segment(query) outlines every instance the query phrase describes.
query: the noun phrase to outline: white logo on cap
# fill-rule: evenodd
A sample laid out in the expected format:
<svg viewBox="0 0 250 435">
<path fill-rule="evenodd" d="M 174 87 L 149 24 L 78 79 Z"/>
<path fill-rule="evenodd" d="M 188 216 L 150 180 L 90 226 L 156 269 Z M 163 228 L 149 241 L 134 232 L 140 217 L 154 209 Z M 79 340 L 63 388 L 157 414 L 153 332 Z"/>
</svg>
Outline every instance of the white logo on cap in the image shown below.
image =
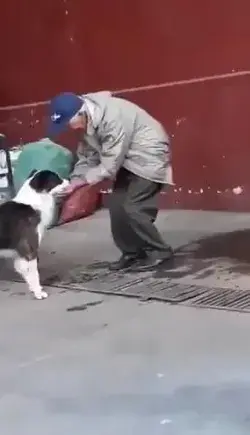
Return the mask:
<svg viewBox="0 0 250 435">
<path fill-rule="evenodd" d="M 62 115 L 55 113 L 51 116 L 52 123 L 53 122 L 55 122 L 59 120 L 62 116 Z"/>
</svg>

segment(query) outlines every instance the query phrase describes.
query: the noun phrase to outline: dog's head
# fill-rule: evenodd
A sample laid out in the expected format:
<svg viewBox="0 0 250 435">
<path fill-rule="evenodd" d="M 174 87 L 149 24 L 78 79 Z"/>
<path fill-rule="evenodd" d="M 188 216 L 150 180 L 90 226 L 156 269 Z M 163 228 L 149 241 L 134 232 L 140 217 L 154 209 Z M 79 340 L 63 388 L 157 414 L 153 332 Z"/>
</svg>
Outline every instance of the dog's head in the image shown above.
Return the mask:
<svg viewBox="0 0 250 435">
<path fill-rule="evenodd" d="M 53 195 L 59 194 L 69 185 L 69 181 L 61 178 L 58 174 L 52 171 L 48 170 L 43 170 L 39 171 L 33 170 L 29 177 L 29 183 L 30 187 L 38 193 L 49 193 Z"/>
</svg>

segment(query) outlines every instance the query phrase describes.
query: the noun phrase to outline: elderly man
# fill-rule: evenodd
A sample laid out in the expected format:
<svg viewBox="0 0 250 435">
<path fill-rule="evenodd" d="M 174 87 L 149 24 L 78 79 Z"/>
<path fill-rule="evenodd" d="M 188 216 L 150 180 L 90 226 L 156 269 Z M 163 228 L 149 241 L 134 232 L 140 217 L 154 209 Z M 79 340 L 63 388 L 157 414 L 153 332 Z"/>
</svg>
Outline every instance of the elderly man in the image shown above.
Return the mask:
<svg viewBox="0 0 250 435">
<path fill-rule="evenodd" d="M 143 109 L 131 102 L 115 96 L 106 91 L 88 94 L 81 96 L 70 93 L 63 93 L 56 96 L 51 100 L 49 107 L 50 120 L 49 135 L 53 136 L 61 132 L 68 127 L 72 129 L 79 129 L 82 133 L 82 143 L 79 152 L 79 160 L 76 164 L 72 174 L 71 184 L 64 194 L 69 194 L 85 184 L 93 185 L 107 179 L 113 180 L 113 189 L 110 199 L 109 207 L 113 240 L 122 255 L 116 262 L 109 264 L 112 271 L 125 269 L 146 270 L 151 269 L 173 257 L 173 252 L 170 246 L 164 242 L 154 224 L 158 211 L 158 195 L 164 186 L 172 183 L 172 171 L 169 144 L 169 138 L 162 125 Z"/>
</svg>

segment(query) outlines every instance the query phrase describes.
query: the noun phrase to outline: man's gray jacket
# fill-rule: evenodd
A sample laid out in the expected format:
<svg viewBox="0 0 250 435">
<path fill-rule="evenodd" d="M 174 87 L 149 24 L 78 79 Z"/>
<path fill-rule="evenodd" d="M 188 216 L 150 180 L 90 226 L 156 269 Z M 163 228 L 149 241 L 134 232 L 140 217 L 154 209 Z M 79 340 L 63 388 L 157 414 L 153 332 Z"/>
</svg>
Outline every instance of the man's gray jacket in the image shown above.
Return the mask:
<svg viewBox="0 0 250 435">
<path fill-rule="evenodd" d="M 173 184 L 172 175 L 171 156 L 169 142 L 169 138 L 162 125 L 143 109 L 131 102 L 121 98 L 117 98 L 107 91 L 94 93 L 81 96 L 86 102 L 86 109 L 92 128 L 91 133 L 84 134 L 83 139 L 78 148 L 78 160 L 72 174 L 72 178 L 85 178 L 89 184 L 94 184 L 106 179 L 114 179 L 119 169 L 123 167 L 135 174 L 146 179 L 159 183 L 166 184 Z M 88 101 L 93 109 L 91 115 L 88 111 Z"/>
</svg>

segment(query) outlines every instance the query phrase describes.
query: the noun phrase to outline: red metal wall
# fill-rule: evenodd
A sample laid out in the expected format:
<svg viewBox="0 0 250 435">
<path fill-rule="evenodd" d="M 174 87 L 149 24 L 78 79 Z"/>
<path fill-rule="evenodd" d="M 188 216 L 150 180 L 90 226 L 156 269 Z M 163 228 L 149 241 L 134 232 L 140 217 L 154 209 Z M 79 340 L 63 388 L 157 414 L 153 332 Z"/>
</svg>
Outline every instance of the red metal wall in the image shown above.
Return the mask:
<svg viewBox="0 0 250 435">
<path fill-rule="evenodd" d="M 1 10 L 0 129 L 8 135 L 10 144 L 36 139 L 43 134 L 43 120 L 45 105 L 25 105 L 46 100 L 59 91 L 68 90 L 82 93 L 101 89 L 126 90 L 120 94 L 142 105 L 163 122 L 172 137 L 175 181 L 176 185 L 169 195 L 164 196 L 164 205 L 181 208 L 210 209 L 250 210 L 250 28 L 249 24 L 250 0 L 211 0 L 207 2 L 199 0 L 112 0 L 89 2 L 82 0 L 58 0 L 38 2 L 31 0 L 5 0 Z M 231 189 L 241 185 L 244 192 L 236 196 Z"/>
</svg>

